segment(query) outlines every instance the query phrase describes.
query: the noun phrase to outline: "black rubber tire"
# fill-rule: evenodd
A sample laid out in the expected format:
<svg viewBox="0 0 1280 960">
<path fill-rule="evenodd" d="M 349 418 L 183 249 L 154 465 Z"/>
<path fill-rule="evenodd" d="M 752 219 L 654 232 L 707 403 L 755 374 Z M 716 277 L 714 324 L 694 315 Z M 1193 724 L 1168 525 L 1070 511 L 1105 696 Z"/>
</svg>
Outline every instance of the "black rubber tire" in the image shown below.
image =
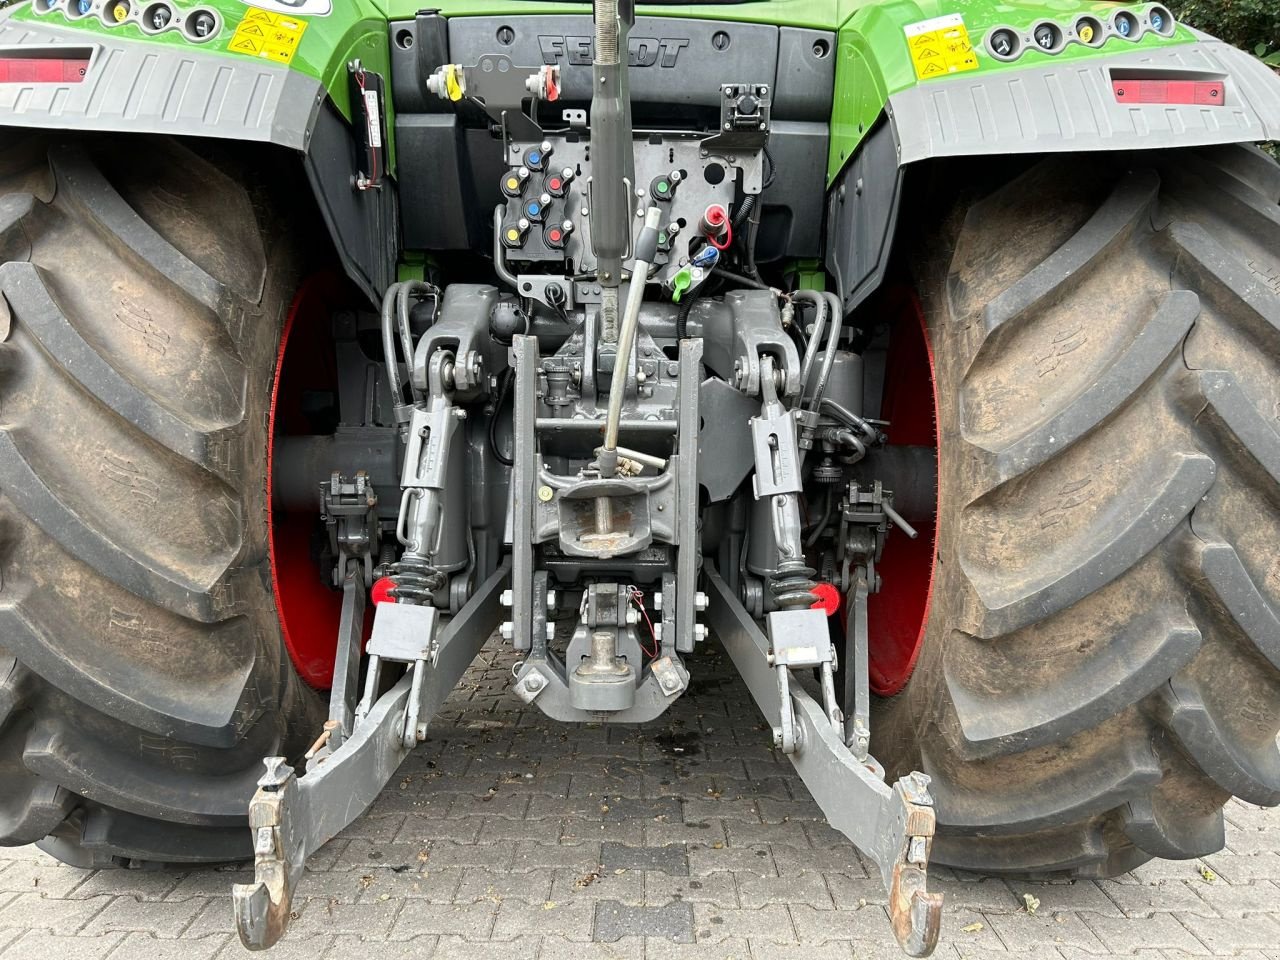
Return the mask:
<svg viewBox="0 0 1280 960">
<path fill-rule="evenodd" d="M 872 749 L 896 776 L 918 766 L 933 778 L 939 825 L 934 861 L 975 871 L 1110 876 L 1155 857 L 1182 859 L 1216 852 L 1224 843 L 1222 806 L 1233 795 L 1263 806 L 1280 803 L 1280 344 L 1280 167 L 1252 147 L 1210 151 L 1043 159 L 981 199 L 965 201 L 926 239 L 917 277 L 935 361 L 939 401 L 940 515 L 935 590 L 920 661 L 905 691 L 877 705 Z"/>
<path fill-rule="evenodd" d="M 251 856 L 246 809 L 266 754 L 297 755 L 322 723 L 318 697 L 297 676 L 282 645 L 272 594 L 265 524 L 267 413 L 282 322 L 297 282 L 300 250 L 254 177 L 169 140 L 14 140 L 9 133 L 0 160 L 0 716 L 0 845 L 39 842 L 58 858 L 82 865 L 223 861 Z"/>
</svg>

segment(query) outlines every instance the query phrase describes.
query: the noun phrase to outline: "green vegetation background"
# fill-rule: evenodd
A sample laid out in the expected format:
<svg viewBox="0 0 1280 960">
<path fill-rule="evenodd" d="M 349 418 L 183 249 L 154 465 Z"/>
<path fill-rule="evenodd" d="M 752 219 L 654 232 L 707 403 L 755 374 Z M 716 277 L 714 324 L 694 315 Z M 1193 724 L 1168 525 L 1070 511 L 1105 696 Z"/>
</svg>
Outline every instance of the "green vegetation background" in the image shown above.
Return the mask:
<svg viewBox="0 0 1280 960">
<path fill-rule="evenodd" d="M 1186 0 L 1173 4 L 1175 12 L 1181 19 L 1234 45 L 1253 52 L 1271 66 L 1280 68 L 1280 0 Z"/>
</svg>

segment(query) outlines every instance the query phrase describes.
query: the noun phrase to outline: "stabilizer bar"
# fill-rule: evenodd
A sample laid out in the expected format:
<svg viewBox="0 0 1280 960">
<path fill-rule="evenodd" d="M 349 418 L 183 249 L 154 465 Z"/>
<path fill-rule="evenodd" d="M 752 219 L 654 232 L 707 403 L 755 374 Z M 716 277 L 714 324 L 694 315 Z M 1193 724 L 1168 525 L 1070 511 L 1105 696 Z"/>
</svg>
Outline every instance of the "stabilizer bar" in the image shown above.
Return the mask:
<svg viewBox="0 0 1280 960">
<path fill-rule="evenodd" d="M 912 957 L 928 957 L 936 945 L 940 928 L 942 895 L 927 892 L 927 867 L 936 820 L 926 776 L 913 772 L 890 786 L 869 767 L 875 761 L 859 762 L 837 734 L 823 708 L 798 683 L 790 683 L 789 690 L 797 733 L 797 746 L 788 756 L 832 827 L 840 831 L 879 866 L 889 898 L 889 912 L 894 934 L 905 952 Z M 781 719 L 778 679 L 769 661 L 770 642 L 710 562 L 705 567 L 711 602 L 707 616 L 712 629 L 720 639 L 766 719 L 777 729 Z"/>
<path fill-rule="evenodd" d="M 415 685 L 412 669 L 374 703 L 373 708 L 338 749 L 299 778 L 283 757 L 266 758 L 267 769 L 250 804 L 249 817 L 255 852 L 255 882 L 233 886 L 235 920 L 242 944 L 251 951 L 272 947 L 285 933 L 290 919 L 294 892 L 308 857 L 366 811 L 409 753 L 402 736 Z M 419 720 L 427 723 L 462 677 L 496 627 L 502 611 L 497 598 L 510 577 L 510 560 L 493 573 L 441 632 L 438 654 L 420 683 Z"/>
</svg>

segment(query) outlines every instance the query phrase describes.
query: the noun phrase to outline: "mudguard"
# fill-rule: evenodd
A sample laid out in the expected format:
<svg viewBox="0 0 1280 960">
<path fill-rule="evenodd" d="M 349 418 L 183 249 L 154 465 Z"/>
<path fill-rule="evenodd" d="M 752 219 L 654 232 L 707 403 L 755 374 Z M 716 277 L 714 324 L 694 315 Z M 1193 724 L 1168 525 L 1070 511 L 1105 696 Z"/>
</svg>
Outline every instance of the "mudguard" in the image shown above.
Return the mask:
<svg viewBox="0 0 1280 960">
<path fill-rule="evenodd" d="M 352 112 L 348 64 L 358 59 L 368 72 L 385 77 L 390 63 L 385 15 L 369 0 L 200 0 L 93 0 L 78 0 L 32 0 L 0 11 L 0 61 L 8 60 L 0 77 L 0 126 L 214 138 L 275 145 L 299 152 L 319 207 L 349 276 L 374 301 L 393 279 L 398 252 L 394 182 L 388 179 L 384 189 L 355 192 L 350 184 L 360 175 Z M 394 172 L 394 143 L 386 143 L 385 173 Z M 153 16 L 162 7 L 169 17 L 160 28 Z"/>
</svg>

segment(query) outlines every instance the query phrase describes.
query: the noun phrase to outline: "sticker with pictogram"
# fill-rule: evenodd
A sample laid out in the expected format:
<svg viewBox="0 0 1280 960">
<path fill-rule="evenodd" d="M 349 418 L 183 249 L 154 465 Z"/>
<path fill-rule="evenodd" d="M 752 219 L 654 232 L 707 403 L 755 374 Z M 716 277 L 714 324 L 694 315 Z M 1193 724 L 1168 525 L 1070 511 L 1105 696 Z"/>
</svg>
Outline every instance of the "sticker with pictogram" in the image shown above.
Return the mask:
<svg viewBox="0 0 1280 960">
<path fill-rule="evenodd" d="M 905 33 L 910 54 L 918 79 L 927 80 L 978 69 L 979 65 L 976 53 L 971 43 L 962 15 L 953 14 L 905 26 Z"/>
<path fill-rule="evenodd" d="M 237 27 L 228 48 L 232 52 L 288 64 L 292 61 L 308 24 L 305 20 L 286 16 L 258 8 L 250 8 Z"/>
</svg>

